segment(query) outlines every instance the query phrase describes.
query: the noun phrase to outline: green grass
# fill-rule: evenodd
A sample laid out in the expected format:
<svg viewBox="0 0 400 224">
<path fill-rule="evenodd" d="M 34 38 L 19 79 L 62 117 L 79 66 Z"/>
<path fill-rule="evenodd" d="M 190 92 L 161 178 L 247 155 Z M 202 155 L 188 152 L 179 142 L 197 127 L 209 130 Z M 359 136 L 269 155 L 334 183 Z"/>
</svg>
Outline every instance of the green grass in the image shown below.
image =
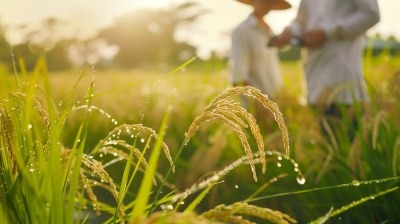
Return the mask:
<svg viewBox="0 0 400 224">
<path fill-rule="evenodd" d="M 377 223 L 400 220 L 398 178 L 400 170 L 398 159 L 400 155 L 398 86 L 396 74 L 400 59 L 383 56 L 370 59 L 366 68 L 372 100 L 365 108 L 365 113 L 356 115 L 359 125 L 354 142 L 347 137 L 348 123 L 337 122 L 337 140 L 323 138 L 319 130 L 319 117 L 304 105 L 304 84 L 298 62 L 284 63 L 285 92 L 275 99 L 284 118 L 290 137 L 291 152 L 289 161 L 280 153 L 267 154 L 267 172 L 262 174 L 260 161 L 256 155 L 255 165 L 258 182 L 253 181 L 249 157 L 244 157 L 243 145 L 232 123 L 208 122 L 200 126 L 188 143 L 185 134 L 195 119 L 211 101 L 228 87 L 228 73 L 223 66 L 203 66 L 208 69 L 191 70 L 189 63 L 166 75 L 156 71 L 133 70 L 129 71 L 97 71 L 93 69 L 47 74 L 45 60 L 39 60 L 33 74 L 8 75 L 5 71 L 0 72 L 1 84 L 0 131 L 1 161 L 0 223 L 61 223 L 120 222 L 124 219 L 133 223 L 144 222 L 148 217 L 178 223 L 185 220 L 214 222 L 220 211 L 230 211 L 225 221 L 236 218 L 238 212 L 253 221 L 268 215 L 282 221 L 286 217 L 283 212 L 302 223 L 315 220 Z M 266 150 L 284 152 L 280 127 L 271 121 L 267 130 L 260 126 Z M 256 134 L 244 128 L 251 149 L 257 148 L 257 141 L 251 137 Z M 173 174 L 164 144 L 168 146 L 176 170 Z M 300 168 L 306 179 L 305 185 L 299 185 L 296 180 Z M 245 117 L 229 115 L 233 122 L 252 121 Z M 162 216 L 160 210 L 177 212 Z M 185 188 L 190 194 L 184 196 Z"/>
</svg>

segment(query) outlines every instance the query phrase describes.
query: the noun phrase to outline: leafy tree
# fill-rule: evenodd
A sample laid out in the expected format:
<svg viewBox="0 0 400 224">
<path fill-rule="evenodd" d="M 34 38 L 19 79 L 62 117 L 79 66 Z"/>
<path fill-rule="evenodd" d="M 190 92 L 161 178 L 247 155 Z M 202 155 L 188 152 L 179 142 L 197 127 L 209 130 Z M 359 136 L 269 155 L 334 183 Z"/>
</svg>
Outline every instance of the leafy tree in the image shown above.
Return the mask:
<svg viewBox="0 0 400 224">
<path fill-rule="evenodd" d="M 188 58 L 182 58 L 182 55 L 194 55 L 195 48 L 185 43 L 180 43 L 175 40 L 174 33 L 179 26 L 193 22 L 197 18 L 205 12 L 195 3 L 191 2 L 173 6 L 163 10 L 141 9 L 125 15 L 116 20 L 113 26 L 107 28 L 99 32 L 99 37 L 104 39 L 111 44 L 115 44 L 119 46 L 119 52 L 116 56 L 115 60 L 124 67 L 131 67 L 146 63 L 173 63 Z"/>
</svg>

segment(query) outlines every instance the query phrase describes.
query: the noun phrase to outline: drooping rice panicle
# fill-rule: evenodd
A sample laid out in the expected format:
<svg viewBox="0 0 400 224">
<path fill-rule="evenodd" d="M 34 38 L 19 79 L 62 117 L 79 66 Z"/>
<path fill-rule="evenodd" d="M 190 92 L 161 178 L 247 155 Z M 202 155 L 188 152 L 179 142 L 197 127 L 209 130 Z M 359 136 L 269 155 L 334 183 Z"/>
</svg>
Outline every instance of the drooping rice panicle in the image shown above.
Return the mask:
<svg viewBox="0 0 400 224">
<path fill-rule="evenodd" d="M 133 147 L 125 141 L 123 140 L 114 140 L 112 144 L 109 146 L 104 146 L 99 149 L 99 153 L 103 153 L 112 155 L 117 158 L 103 164 L 104 169 L 105 168 L 113 164 L 123 160 L 128 160 L 129 155 L 130 154 L 126 152 L 115 147 L 119 146 L 123 147 L 128 150 L 128 151 L 133 150 L 136 158 L 141 160 L 139 170 L 141 170 L 143 173 L 147 171 L 146 170 L 148 166 L 148 164 L 147 160 L 143 157 L 141 155 L 142 152 L 138 149 Z M 161 182 L 164 178 L 161 174 L 157 172 L 154 176 Z M 166 182 L 166 185 L 171 188 L 175 187 L 173 184 Z M 154 179 L 154 185 L 157 185 L 157 181 L 158 180 Z M 133 159 L 132 162 L 135 166 L 136 165 Z"/>
<path fill-rule="evenodd" d="M 246 154 L 250 163 L 251 168 L 253 175 L 254 180 L 257 181 L 256 171 L 255 168 L 253 160 L 253 155 L 248 141 L 246 135 L 240 126 L 228 118 L 220 114 L 216 113 L 213 111 L 209 112 L 207 111 L 196 117 L 188 131 L 186 135 L 185 141 L 185 145 L 203 123 L 208 122 L 212 120 L 218 120 L 226 124 L 231 127 L 235 131 L 239 138 L 244 148 Z"/>
<path fill-rule="evenodd" d="M 222 93 L 213 99 L 210 105 L 212 105 L 221 100 L 231 97 L 239 95 L 244 95 L 253 98 L 257 100 L 267 109 L 274 115 L 274 118 L 278 125 L 280 129 L 282 134 L 282 138 L 285 150 L 285 155 L 288 157 L 290 153 L 289 142 L 289 137 L 286 125 L 285 124 L 283 116 L 279 109 L 277 104 L 270 100 L 268 96 L 264 94 L 258 89 L 254 87 L 248 86 L 239 86 L 227 89 Z"/>
<path fill-rule="evenodd" d="M 285 157 L 289 158 L 289 139 L 287 129 L 284 123 L 283 117 L 276 104 L 269 100 L 268 96 L 263 94 L 256 88 L 248 86 L 238 87 L 230 88 L 213 99 L 210 104 L 206 107 L 200 115 L 195 118 L 185 135 L 184 145 L 186 145 L 202 124 L 214 120 L 219 120 L 233 128 L 239 137 L 249 160 L 254 179 L 257 181 L 256 173 L 253 160 L 253 155 L 247 138 L 242 128 L 247 128 L 248 126 L 239 116 L 243 117 L 248 122 L 253 136 L 256 140 L 261 157 L 262 165 L 262 172 L 265 173 L 266 169 L 266 165 L 263 139 L 256 121 L 252 115 L 238 103 L 228 99 L 230 97 L 241 94 L 252 97 L 260 102 L 264 107 L 272 112 L 277 123 L 281 131 L 285 150 Z"/>
<path fill-rule="evenodd" d="M 89 198 L 93 203 L 93 205 L 97 213 L 100 212 L 96 209 L 97 203 L 97 198 L 94 194 L 92 188 L 98 185 L 99 182 L 109 187 L 104 188 L 109 191 L 117 201 L 119 193 L 116 186 L 113 181 L 113 180 L 105 170 L 100 162 L 90 156 L 83 154 L 82 159 L 82 166 L 80 172 L 80 182 L 86 193 L 88 194 Z M 75 159 L 75 155 L 71 155 L 71 150 L 67 149 L 63 149 L 61 156 L 64 162 L 67 162 L 70 157 L 73 156 L 71 165 L 71 169 L 73 169 Z M 124 209 L 122 205 L 119 210 L 119 215 L 122 219 L 125 215 Z"/>
<path fill-rule="evenodd" d="M 113 136 L 117 136 L 119 137 L 124 134 L 127 135 L 132 138 L 139 137 L 143 138 L 148 138 L 156 140 L 158 138 L 158 134 L 152 129 L 141 124 L 124 124 L 120 126 L 111 131 L 105 139 L 99 142 L 99 143 L 93 150 L 94 154 L 96 154 L 100 148 L 106 145 L 111 145 L 120 144 L 119 139 L 114 139 Z M 164 142 L 163 141 L 161 146 L 165 155 L 167 158 L 171 166 L 173 167 L 173 171 L 175 170 L 173 162 L 168 145 Z M 124 147 L 128 149 L 130 148 L 128 147 Z"/>
</svg>

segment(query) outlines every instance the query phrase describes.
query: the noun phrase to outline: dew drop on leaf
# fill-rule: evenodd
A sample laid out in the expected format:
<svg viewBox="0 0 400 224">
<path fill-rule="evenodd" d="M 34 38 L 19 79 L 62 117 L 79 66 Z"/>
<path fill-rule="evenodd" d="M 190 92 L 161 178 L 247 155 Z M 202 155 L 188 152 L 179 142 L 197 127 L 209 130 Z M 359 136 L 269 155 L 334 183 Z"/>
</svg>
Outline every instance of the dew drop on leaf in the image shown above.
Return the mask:
<svg viewBox="0 0 400 224">
<path fill-rule="evenodd" d="M 359 186 L 360 184 L 360 182 L 356 180 L 353 180 L 352 185 L 355 186 Z"/>
<path fill-rule="evenodd" d="M 303 175 L 299 173 L 296 179 L 298 184 L 303 185 L 305 182 L 306 181 Z"/>
</svg>

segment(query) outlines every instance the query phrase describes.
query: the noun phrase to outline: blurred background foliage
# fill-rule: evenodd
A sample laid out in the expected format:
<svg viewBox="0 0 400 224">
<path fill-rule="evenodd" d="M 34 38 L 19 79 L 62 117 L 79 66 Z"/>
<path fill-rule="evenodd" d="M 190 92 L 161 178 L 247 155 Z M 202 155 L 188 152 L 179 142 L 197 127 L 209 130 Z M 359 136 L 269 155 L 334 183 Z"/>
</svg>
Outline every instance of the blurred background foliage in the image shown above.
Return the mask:
<svg viewBox="0 0 400 224">
<path fill-rule="evenodd" d="M 17 27 L 0 27 L 0 63 L 11 71 L 12 67 L 11 46 L 5 35 L 7 29 L 12 29 L 17 32 L 24 34 L 19 43 L 12 46 L 12 51 L 17 59 L 23 58 L 28 72 L 32 69 L 40 54 L 46 54 L 49 70 L 53 71 L 66 70 L 86 64 L 96 64 L 97 69 L 106 68 L 124 68 L 157 67 L 163 70 L 176 66 L 196 55 L 196 47 L 187 42 L 181 41 L 175 36 L 178 30 L 193 23 L 208 11 L 197 3 L 187 2 L 159 9 L 140 8 L 119 17 L 109 26 L 98 31 L 96 35 L 88 39 L 69 38 L 60 36 L 59 32 L 65 24 L 62 20 L 54 18 L 47 18 L 39 24 L 21 25 Z M 400 55 L 400 44 L 393 35 L 383 38 L 377 33 L 374 37 L 369 37 L 367 42 L 368 48 L 372 49 L 373 55 L 376 56 L 385 49 L 389 49 L 391 55 Z M 280 57 L 283 61 L 298 60 L 300 55 L 300 48 L 289 47 L 280 51 Z M 213 54 L 208 60 L 226 61 L 229 55 Z M 191 32 L 188 30 L 182 29 L 181 32 Z"/>
</svg>

